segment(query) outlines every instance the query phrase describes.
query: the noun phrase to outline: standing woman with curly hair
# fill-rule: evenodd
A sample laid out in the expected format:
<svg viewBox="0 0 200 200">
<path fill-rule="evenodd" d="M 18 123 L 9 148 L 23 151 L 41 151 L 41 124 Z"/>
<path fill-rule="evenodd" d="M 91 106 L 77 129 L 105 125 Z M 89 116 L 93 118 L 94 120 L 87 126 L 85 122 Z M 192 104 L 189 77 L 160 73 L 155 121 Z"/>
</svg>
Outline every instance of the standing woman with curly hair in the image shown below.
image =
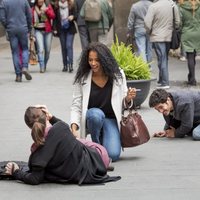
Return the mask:
<svg viewBox="0 0 200 200">
<path fill-rule="evenodd" d="M 121 152 L 120 131 L 119 133 L 122 107 L 122 103 L 124 99 L 126 105 L 128 105 L 136 95 L 136 91 L 133 87 L 127 90 L 125 74 L 119 67 L 111 52 L 107 47 L 107 46 L 101 43 L 91 43 L 87 48 L 83 50 L 80 61 L 78 70 L 77 71 L 74 82 L 74 87 L 73 100 L 71 108 L 71 127 L 73 134 L 77 137 L 85 138 L 87 134 L 91 134 L 92 141 L 103 145 L 106 149 L 110 158 L 114 161 L 118 160 Z M 80 135 L 79 137 L 78 129 L 80 129 Z"/>
<path fill-rule="evenodd" d="M 73 48 L 74 36 L 77 31 L 75 26 L 74 21 L 77 17 L 77 12 L 76 5 L 73 0 L 58 0 L 57 6 L 55 8 L 56 18 L 54 24 L 54 34 L 58 35 L 60 40 L 61 46 L 62 55 L 63 63 L 63 70 L 61 71 L 65 72 L 67 71 L 72 72 L 73 70 Z"/>
<path fill-rule="evenodd" d="M 196 53 L 200 52 L 200 2 L 197 0 L 179 0 L 180 13 L 182 28 L 182 34 L 181 39 L 184 50 L 186 52 L 189 72 L 188 75 L 188 85 L 196 86 L 195 70 L 196 60 L 195 62 Z"/>
</svg>

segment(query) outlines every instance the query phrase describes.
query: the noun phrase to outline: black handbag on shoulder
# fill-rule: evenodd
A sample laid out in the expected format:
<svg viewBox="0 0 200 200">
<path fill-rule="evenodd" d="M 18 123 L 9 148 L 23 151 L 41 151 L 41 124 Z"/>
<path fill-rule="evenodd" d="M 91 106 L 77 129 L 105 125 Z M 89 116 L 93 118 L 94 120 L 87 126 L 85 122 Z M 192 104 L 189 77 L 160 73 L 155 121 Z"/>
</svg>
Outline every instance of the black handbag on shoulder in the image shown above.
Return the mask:
<svg viewBox="0 0 200 200">
<path fill-rule="evenodd" d="M 170 45 L 170 49 L 176 50 L 177 49 L 180 47 L 181 39 L 181 33 L 180 28 L 176 28 L 175 25 L 175 14 L 174 5 L 173 8 L 173 28 L 171 41 Z"/>
</svg>

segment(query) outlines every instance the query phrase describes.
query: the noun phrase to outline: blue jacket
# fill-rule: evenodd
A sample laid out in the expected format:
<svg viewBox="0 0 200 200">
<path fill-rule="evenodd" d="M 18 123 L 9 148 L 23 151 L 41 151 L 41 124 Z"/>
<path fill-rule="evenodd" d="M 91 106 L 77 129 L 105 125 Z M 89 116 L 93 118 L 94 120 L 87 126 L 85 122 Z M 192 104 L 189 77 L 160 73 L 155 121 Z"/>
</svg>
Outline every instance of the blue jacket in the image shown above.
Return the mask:
<svg viewBox="0 0 200 200">
<path fill-rule="evenodd" d="M 27 0 L 2 0 L 0 6 L 0 20 L 5 28 L 7 32 L 17 32 L 18 30 L 22 30 L 30 32 L 31 30 L 32 19 L 31 10 L 29 4 Z"/>
</svg>

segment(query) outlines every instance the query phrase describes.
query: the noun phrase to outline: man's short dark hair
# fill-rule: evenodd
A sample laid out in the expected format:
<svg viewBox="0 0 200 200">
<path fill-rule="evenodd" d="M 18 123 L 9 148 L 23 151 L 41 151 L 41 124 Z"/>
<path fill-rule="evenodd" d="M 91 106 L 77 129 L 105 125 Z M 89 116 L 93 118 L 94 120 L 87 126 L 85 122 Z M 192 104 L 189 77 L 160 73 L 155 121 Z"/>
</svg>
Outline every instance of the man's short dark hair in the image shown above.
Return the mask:
<svg viewBox="0 0 200 200">
<path fill-rule="evenodd" d="M 150 96 L 149 101 L 149 105 L 150 107 L 154 107 L 159 104 L 161 103 L 165 103 L 167 100 L 167 99 L 170 95 L 166 90 L 162 89 L 157 89 L 155 90 L 154 90 Z"/>
</svg>

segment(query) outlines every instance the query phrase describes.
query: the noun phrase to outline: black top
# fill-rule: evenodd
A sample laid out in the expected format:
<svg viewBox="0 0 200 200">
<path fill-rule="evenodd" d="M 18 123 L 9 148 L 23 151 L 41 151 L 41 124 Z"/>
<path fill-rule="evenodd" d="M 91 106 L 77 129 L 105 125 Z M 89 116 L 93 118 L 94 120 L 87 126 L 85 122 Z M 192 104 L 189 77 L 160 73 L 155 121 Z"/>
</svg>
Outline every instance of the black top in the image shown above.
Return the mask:
<svg viewBox="0 0 200 200">
<path fill-rule="evenodd" d="M 13 175 L 15 179 L 20 180 L 28 184 L 35 185 L 44 182 L 76 183 L 80 184 L 87 183 L 101 183 L 103 182 L 119 180 L 121 177 L 110 177 L 107 175 L 107 171 L 103 162 L 99 154 L 96 150 L 86 146 L 76 139 L 71 132 L 68 125 L 64 121 L 59 121 L 55 117 L 50 121 L 53 125 L 49 132 L 44 145 L 38 148 L 30 155 L 29 162 L 29 171 L 25 172 L 21 170 L 16 170 Z"/>
<path fill-rule="evenodd" d="M 91 83 L 91 87 L 90 96 L 89 98 L 88 109 L 93 108 L 100 108 L 104 113 L 107 118 L 116 118 L 111 104 L 112 86 L 112 82 L 108 80 L 104 87 L 102 87 L 102 88 L 97 85 L 92 81 Z"/>
</svg>

